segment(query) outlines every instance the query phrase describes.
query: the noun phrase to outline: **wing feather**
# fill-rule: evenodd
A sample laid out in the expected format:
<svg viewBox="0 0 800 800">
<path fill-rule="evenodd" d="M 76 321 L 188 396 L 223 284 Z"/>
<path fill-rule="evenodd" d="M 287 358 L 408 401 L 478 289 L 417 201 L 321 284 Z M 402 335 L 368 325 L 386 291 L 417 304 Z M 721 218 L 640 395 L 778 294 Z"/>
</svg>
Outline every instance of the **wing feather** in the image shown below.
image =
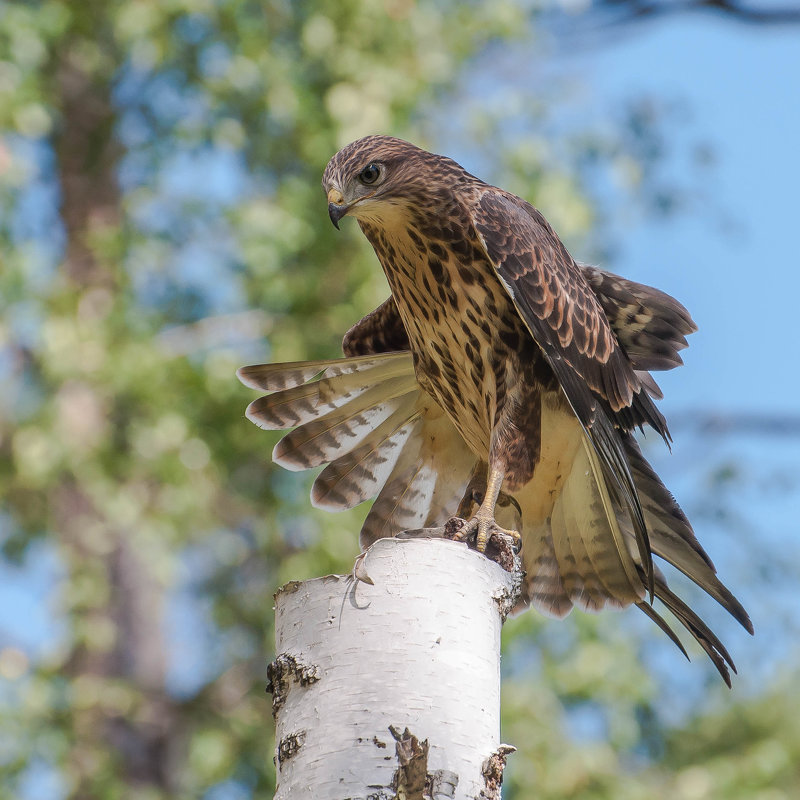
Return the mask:
<svg viewBox="0 0 800 800">
<path fill-rule="evenodd" d="M 349 329 L 343 338 L 342 347 L 345 356 L 356 356 L 384 352 L 401 351 L 410 349 L 408 336 L 398 311 L 394 298 L 390 297 Z"/>
<path fill-rule="evenodd" d="M 417 402 L 419 421 L 414 437 L 408 441 L 385 485 L 381 490 L 362 528 L 360 540 L 363 549 L 379 538 L 395 535 L 402 530 L 443 525 L 452 515 L 468 484 L 475 458 L 449 418 L 428 395 L 420 391 Z"/>
<path fill-rule="evenodd" d="M 584 427 L 610 481 L 609 489 L 621 498 L 633 521 L 640 557 L 652 593 L 652 557 L 642 509 L 625 454 L 620 432 L 648 422 L 668 441 L 669 436 L 665 420 L 655 406 L 624 352 L 619 346 L 604 311 L 578 266 L 540 213 L 526 202 L 489 186 L 472 209 L 473 222 L 499 278 L 554 372 L 574 412 Z"/>
<path fill-rule="evenodd" d="M 694 611 L 689 606 L 670 590 L 663 576 L 657 572 L 655 579 L 655 590 L 656 596 L 670 611 L 692 635 L 714 664 L 726 684 L 731 688 L 731 681 L 728 666 L 736 674 L 736 667 L 729 653 L 719 639 Z"/>
<path fill-rule="evenodd" d="M 753 634 L 753 625 L 743 606 L 717 576 L 714 565 L 697 539 L 687 518 L 675 499 L 646 460 L 633 437 L 628 435 L 625 443 L 634 478 L 643 506 L 653 552 L 686 575 L 730 613 L 749 633 Z"/>
<path fill-rule="evenodd" d="M 683 363 L 679 351 L 689 346 L 685 337 L 696 331 L 697 327 L 686 308 L 673 297 L 653 287 L 625 279 L 615 274 L 589 265 L 577 264 L 586 281 L 603 309 L 617 341 L 628 357 L 639 379 L 651 396 L 660 399 L 662 395 L 656 383 L 646 371 L 671 369 Z M 344 335 L 343 348 L 346 355 L 357 356 L 410 349 L 409 340 L 394 300 L 392 296 L 357 323 Z M 584 309 L 579 306 L 574 309 L 575 319 L 578 325 L 587 325 L 587 317 Z M 592 332 L 592 347 L 596 349 L 596 340 Z"/>
<path fill-rule="evenodd" d="M 418 389 L 413 377 L 400 376 L 371 387 L 344 405 L 297 428 L 278 442 L 273 452 L 273 461 L 293 471 L 316 467 L 327 463 L 341 453 L 354 449 L 377 427 L 401 406 L 403 399 L 411 393 L 417 394 Z"/>
<path fill-rule="evenodd" d="M 635 368 L 641 370 L 665 370 L 681 365 L 682 361 L 677 352 L 687 347 L 686 336 L 696 331 L 697 327 L 686 308 L 671 296 L 655 288 L 626 279 L 609 272 L 585 265 L 580 265 L 583 274 L 599 301 L 620 344 L 627 354 Z"/>
<path fill-rule="evenodd" d="M 246 385 L 273 393 L 253 401 L 246 410 L 246 417 L 263 429 L 278 430 L 304 424 L 348 403 L 369 390 L 370 386 L 404 376 L 415 387 L 411 354 L 387 354 L 358 359 L 341 359 L 303 363 L 257 365 L 240 369 L 237 374 Z"/>
<path fill-rule="evenodd" d="M 403 450 L 403 446 L 416 431 L 420 420 L 415 411 L 415 398 L 408 395 L 394 412 L 370 434 L 360 446 L 331 462 L 316 479 L 312 487 L 311 500 L 315 507 L 330 510 L 345 510 L 376 496 L 386 482 Z"/>
</svg>

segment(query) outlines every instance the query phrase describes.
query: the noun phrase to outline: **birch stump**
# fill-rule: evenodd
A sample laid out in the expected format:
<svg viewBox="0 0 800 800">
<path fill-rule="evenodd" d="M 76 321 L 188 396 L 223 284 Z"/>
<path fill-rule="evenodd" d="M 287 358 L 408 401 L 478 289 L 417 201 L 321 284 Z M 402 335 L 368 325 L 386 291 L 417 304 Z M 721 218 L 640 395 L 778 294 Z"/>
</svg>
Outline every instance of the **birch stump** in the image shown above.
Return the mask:
<svg viewBox="0 0 800 800">
<path fill-rule="evenodd" d="M 276 659 L 269 669 L 276 728 L 277 800 L 391 800 L 421 800 L 425 799 L 484 800 L 499 799 L 505 756 L 514 749 L 500 744 L 500 636 L 503 620 L 516 600 L 520 578 L 462 544 L 442 539 L 382 539 L 368 550 L 356 573 L 361 577 L 329 576 L 283 586 L 276 595 Z"/>
</svg>

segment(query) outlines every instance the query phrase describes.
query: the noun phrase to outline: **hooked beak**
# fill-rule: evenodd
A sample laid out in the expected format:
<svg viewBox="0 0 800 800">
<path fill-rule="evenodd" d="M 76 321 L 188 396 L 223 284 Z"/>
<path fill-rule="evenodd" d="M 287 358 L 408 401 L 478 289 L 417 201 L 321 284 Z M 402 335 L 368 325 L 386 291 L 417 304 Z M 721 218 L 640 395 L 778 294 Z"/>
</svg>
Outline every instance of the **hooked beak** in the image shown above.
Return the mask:
<svg viewBox="0 0 800 800">
<path fill-rule="evenodd" d="M 332 188 L 327 192 L 329 217 L 335 228 L 339 230 L 339 221 L 348 211 L 350 206 L 345 204 L 343 195 L 337 188 Z"/>
</svg>

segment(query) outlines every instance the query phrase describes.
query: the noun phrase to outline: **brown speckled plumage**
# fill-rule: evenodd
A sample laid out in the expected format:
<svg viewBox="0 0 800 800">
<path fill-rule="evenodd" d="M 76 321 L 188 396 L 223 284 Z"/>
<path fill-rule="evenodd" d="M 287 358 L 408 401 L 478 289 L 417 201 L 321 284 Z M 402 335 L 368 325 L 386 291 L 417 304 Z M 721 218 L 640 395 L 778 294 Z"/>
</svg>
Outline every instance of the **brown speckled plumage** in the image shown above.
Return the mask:
<svg viewBox="0 0 800 800">
<path fill-rule="evenodd" d="M 666 422 L 652 401 L 661 393 L 647 370 L 671 368 L 681 363 L 678 353 L 695 327 L 687 311 L 668 295 L 595 268 L 577 264 L 539 211 L 523 200 L 477 179 L 455 162 L 391 137 L 377 136 L 355 141 L 333 156 L 323 176 L 332 222 L 353 215 L 377 254 L 393 296 L 349 330 L 342 345 L 347 358 L 328 363 L 244 368 L 243 379 L 254 386 L 280 390 L 252 404 L 247 415 L 264 427 L 300 426 L 276 447 L 275 459 L 293 470 L 330 462 L 315 483 L 314 502 L 326 508 L 344 508 L 378 495 L 362 531 L 362 545 L 407 528 L 442 524 L 460 508 L 469 508 L 471 492 L 482 487 L 487 494 L 475 516 L 479 543 L 488 530 L 502 531 L 493 519 L 501 482 L 522 533 L 527 602 L 560 617 L 575 604 L 590 610 L 637 604 L 679 644 L 671 630 L 645 598 L 649 588 L 698 640 L 725 678 L 730 657 L 711 631 L 670 589 L 653 559 L 654 554 L 686 573 L 751 630 L 745 610 L 719 580 L 682 511 L 639 452 L 631 431 L 648 424 L 669 442 Z"/>
</svg>

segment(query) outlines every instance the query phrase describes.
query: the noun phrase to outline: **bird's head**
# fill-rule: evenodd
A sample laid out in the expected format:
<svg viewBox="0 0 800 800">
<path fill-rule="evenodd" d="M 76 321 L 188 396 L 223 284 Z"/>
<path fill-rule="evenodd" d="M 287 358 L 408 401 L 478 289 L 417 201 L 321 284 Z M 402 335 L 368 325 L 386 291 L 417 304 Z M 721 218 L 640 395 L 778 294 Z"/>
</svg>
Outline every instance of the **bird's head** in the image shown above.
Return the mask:
<svg viewBox="0 0 800 800">
<path fill-rule="evenodd" d="M 346 146 L 331 159 L 324 172 L 322 184 L 327 197 L 330 219 L 337 228 L 340 219 L 348 214 L 362 220 L 386 221 L 392 213 L 413 201 L 419 193 L 429 194 L 433 177 L 429 167 L 442 159 L 403 140 L 383 135 L 362 138 Z"/>
</svg>

